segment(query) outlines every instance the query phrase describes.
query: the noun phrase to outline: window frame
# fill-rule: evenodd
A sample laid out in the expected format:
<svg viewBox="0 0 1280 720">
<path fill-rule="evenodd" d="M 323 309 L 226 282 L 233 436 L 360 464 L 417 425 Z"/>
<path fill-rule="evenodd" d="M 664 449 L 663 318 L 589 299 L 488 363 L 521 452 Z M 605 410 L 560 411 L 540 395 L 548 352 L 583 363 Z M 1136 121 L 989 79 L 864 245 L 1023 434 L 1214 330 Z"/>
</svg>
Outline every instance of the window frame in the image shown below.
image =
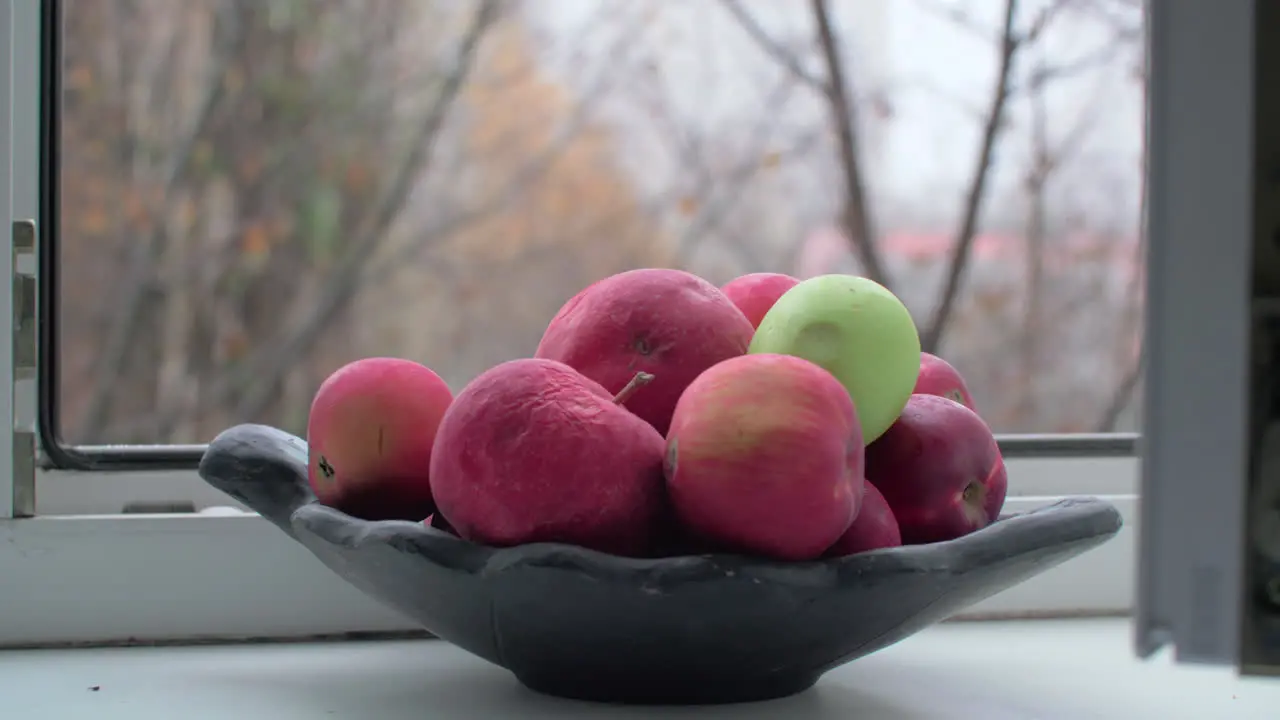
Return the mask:
<svg viewBox="0 0 1280 720">
<path fill-rule="evenodd" d="M 146 641 L 298 636 L 360 632 L 396 632 L 414 629 L 410 623 L 357 592 L 275 528 L 203 483 L 193 472 L 203 446 L 63 447 L 56 442 L 57 413 L 36 413 L 36 408 L 56 407 L 56 322 L 57 158 L 58 73 L 41 74 L 41 61 L 59 57 L 59 39 L 51 31 L 60 22 L 58 0 L 13 0 L 0 7 L 0 136 L 8 141 L 0 150 L 0 202 L 11 220 L 38 218 L 40 371 L 38 383 L 0 383 L 0 401 L 15 412 L 0 412 L 0 430 L 11 433 L 27 414 L 35 418 L 41 441 L 41 468 L 36 472 L 37 516 L 13 518 L 13 444 L 0 442 L 0 606 L 6 613 L 0 627 L 0 646 L 139 640 Z M 1119 536 L 1095 550 L 971 608 L 966 616 L 1049 616 L 1128 613 L 1133 602 L 1138 469 L 1135 434 L 1069 436 L 1019 435 L 999 439 L 1011 472 L 1008 511 L 1024 511 L 1070 495 L 1103 495 L 1119 507 L 1127 523 Z M 128 501 L 190 503 L 204 513 L 125 515 L 120 511 Z M 0 336 L 12 335 L 12 297 L 0 292 Z M 0 372 L 12 377 L 12 348 L 0 342 Z"/>
</svg>

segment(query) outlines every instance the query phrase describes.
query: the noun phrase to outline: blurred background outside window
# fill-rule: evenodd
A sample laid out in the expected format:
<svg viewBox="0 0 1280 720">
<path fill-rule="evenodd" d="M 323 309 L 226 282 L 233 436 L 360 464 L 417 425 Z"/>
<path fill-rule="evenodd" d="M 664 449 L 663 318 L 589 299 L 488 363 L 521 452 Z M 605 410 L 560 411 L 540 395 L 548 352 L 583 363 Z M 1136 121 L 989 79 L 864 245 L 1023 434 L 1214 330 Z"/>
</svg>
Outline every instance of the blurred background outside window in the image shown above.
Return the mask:
<svg viewBox="0 0 1280 720">
<path fill-rule="evenodd" d="M 916 316 L 924 345 L 961 369 L 985 418 L 999 434 L 1136 431 L 1141 392 L 1143 45 L 1139 0 L 654 0 L 628 3 L 586 0 L 65 0 L 60 256 L 61 434 L 69 443 L 203 443 L 229 424 L 257 420 L 303 434 L 311 395 L 328 373 L 358 356 L 393 355 L 423 361 L 457 389 L 490 365 L 532 353 L 546 324 L 565 300 L 596 279 L 636 266 L 680 266 L 719 284 L 747 272 L 864 273 L 896 291 Z"/>
</svg>

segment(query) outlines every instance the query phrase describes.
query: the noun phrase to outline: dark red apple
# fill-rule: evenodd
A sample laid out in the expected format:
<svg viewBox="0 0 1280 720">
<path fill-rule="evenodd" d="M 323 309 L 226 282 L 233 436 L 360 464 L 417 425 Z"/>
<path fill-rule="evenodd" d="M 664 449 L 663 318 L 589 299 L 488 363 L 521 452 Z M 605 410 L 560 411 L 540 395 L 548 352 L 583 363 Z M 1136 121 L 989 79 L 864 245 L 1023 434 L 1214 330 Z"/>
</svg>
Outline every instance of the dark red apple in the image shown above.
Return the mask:
<svg viewBox="0 0 1280 720">
<path fill-rule="evenodd" d="M 963 405 L 944 397 L 926 394 L 913 394 L 899 419 L 879 438 L 866 448 L 866 479 L 882 493 L 897 520 L 904 544 L 920 544 L 954 539 L 984 527 L 996 520 L 1003 506 L 1007 490 L 1007 476 L 1002 457 L 991 430 L 977 414 Z"/>
<path fill-rule="evenodd" d="M 497 547 L 540 542 L 561 542 L 621 555 L 647 555 L 668 516 L 662 469 L 665 441 L 654 428 L 621 405 L 632 393 L 643 394 L 648 376 L 640 372 L 618 396 L 563 363 L 546 359 L 520 359 L 499 364 L 474 379 L 457 396 L 440 424 L 431 463 L 431 486 L 439 512 L 461 538 Z"/>
<path fill-rule="evenodd" d="M 757 329 L 763 318 L 781 296 L 801 281 L 789 275 L 774 273 L 751 273 L 737 278 L 722 286 L 721 290 L 743 313 L 751 323 Z"/>
<path fill-rule="evenodd" d="M 880 548 L 894 547 L 902 545 L 901 533 L 896 518 L 884 497 L 871 482 L 864 482 L 864 493 L 859 512 L 850 527 L 824 555 L 831 557 L 841 557 Z"/>
<path fill-rule="evenodd" d="M 942 396 L 964 405 L 972 410 L 977 411 L 973 399 L 961 374 L 948 362 L 937 356 L 922 352 L 919 373 L 914 393 Z"/>
<path fill-rule="evenodd" d="M 428 473 L 432 449 L 438 426 L 452 399 L 449 387 L 435 372 L 416 362 L 396 358 L 367 358 L 347 364 L 330 375 L 317 390 L 310 409 L 307 431 L 309 461 L 308 481 L 319 502 L 367 520 L 395 519 L 419 520 L 434 511 Z"/>
<path fill-rule="evenodd" d="M 850 395 L 832 374 L 803 358 L 772 354 L 754 354 L 729 359 L 708 369 L 690 385 L 678 402 L 667 438 L 666 474 L 668 491 L 675 514 L 694 536 L 727 550 L 785 560 L 809 560 L 819 557 L 847 530 L 856 515 L 862 494 L 864 447 L 861 429 Z"/>
<path fill-rule="evenodd" d="M 754 330 L 748 319 L 714 286 L 691 273 L 672 269 L 638 269 L 617 274 L 590 285 L 566 303 L 549 324 L 536 351 L 536 357 L 564 362 L 613 393 L 619 392 L 639 371 L 654 375 L 653 382 L 627 404 L 628 409 L 651 424 L 660 433 L 666 434 L 677 401 L 687 386 L 706 369 L 723 360 L 745 354 Z"/>
</svg>

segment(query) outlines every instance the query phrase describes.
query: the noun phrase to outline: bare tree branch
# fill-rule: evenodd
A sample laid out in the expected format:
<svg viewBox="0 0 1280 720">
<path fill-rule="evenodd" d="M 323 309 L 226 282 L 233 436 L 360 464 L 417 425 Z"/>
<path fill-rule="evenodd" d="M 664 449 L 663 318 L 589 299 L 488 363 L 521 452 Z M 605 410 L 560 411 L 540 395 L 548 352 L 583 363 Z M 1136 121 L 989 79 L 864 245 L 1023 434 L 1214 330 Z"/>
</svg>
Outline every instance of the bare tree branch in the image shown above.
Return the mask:
<svg viewBox="0 0 1280 720">
<path fill-rule="evenodd" d="M 968 264 L 982 209 L 994 148 L 1002 126 L 1005 108 L 1009 95 L 1010 77 L 1015 56 L 1022 40 L 1016 35 L 1014 25 L 1018 0 L 1005 0 L 1002 35 L 999 47 L 999 64 L 977 158 L 966 195 L 962 219 L 953 243 L 944 287 L 932 318 L 921 337 L 922 348 L 927 352 L 937 352 L 952 314 Z"/>
<path fill-rule="evenodd" d="M 717 184 L 719 188 L 730 188 L 718 194 L 716 199 L 702 207 L 698 219 L 681 237 L 678 246 L 684 249 L 685 257 L 691 254 L 702 239 L 717 228 L 742 199 L 741 190 L 759 175 L 763 165 L 757 161 L 749 161 L 742 164 Z M 780 163 L 786 158 L 802 156 L 818 144 L 822 134 L 815 132 L 800 137 L 788 147 L 778 153 Z M 751 271 L 761 271 L 769 269 L 752 243 L 735 242 L 731 245 Z"/>
<path fill-rule="evenodd" d="M 985 42 L 989 42 L 1000 39 L 993 36 L 990 28 L 975 19 L 963 5 L 954 2 L 950 3 L 939 0 L 915 0 L 918 7 L 951 23 L 957 28 L 974 37 Z"/>
<path fill-rule="evenodd" d="M 722 5 L 765 54 L 771 58 L 797 79 L 822 95 L 829 107 L 839 146 L 840 169 L 844 177 L 846 191 L 841 214 L 845 232 L 852 247 L 861 262 L 866 276 L 887 287 L 892 286 L 876 245 L 878 237 L 866 196 L 865 186 L 861 172 L 856 110 L 848 89 L 848 78 L 825 0 L 811 0 L 811 11 L 815 21 L 817 40 L 827 72 L 826 79 L 815 76 L 804 68 L 797 56 L 770 37 L 753 17 L 734 0 L 722 0 Z"/>
<path fill-rule="evenodd" d="M 762 165 L 755 157 L 736 164 L 720 175 L 716 182 L 719 186 L 742 187 L 761 171 Z M 686 194 L 683 187 L 673 186 L 646 200 L 641 206 L 645 212 L 656 214 L 676 203 Z M 778 152 L 780 161 L 799 156 L 813 149 L 822 138 L 822 134 L 816 130 L 802 135 L 789 145 Z M 605 215 L 579 232 L 579 236 L 588 238 L 596 236 L 605 231 L 631 210 L 628 209 Z M 536 257 L 545 252 L 554 252 L 556 248 L 532 248 L 528 257 Z M 712 213 L 711 222 L 719 221 L 719 204 Z"/>
<path fill-rule="evenodd" d="M 1043 353 L 1041 343 L 1044 329 L 1074 316 L 1096 300 L 1096 293 L 1087 291 L 1049 311 L 1045 301 L 1046 247 L 1049 240 L 1047 194 L 1052 178 L 1079 150 L 1103 106 L 1100 102 L 1089 103 L 1056 142 L 1050 140 L 1049 115 L 1045 93 L 1054 80 L 1062 77 L 1041 61 L 1031 72 L 1032 80 L 1027 84 L 1026 93 L 1030 110 L 1031 164 L 1025 179 L 1029 204 L 1026 228 L 1026 297 L 1020 332 L 1020 396 L 1013 413 L 1014 422 L 1028 423 L 1036 409 L 1036 388 L 1031 379 L 1040 364 Z"/>
<path fill-rule="evenodd" d="M 763 110 L 756 114 L 757 119 L 749 134 L 746 168 L 745 172 L 735 173 L 734 182 L 717 183 L 710 173 L 710 168 L 706 169 L 701 179 L 702 191 L 701 197 L 710 198 L 709 202 L 700 203 L 697 215 L 676 243 L 678 257 L 687 258 L 694 252 L 699 240 L 703 238 L 719 224 L 740 198 L 743 190 L 757 175 L 763 164 L 762 153 L 755 149 L 768 146 L 773 131 L 777 129 L 776 113 L 788 103 L 796 87 L 793 78 L 785 77 L 766 97 Z M 737 248 L 751 252 L 751 248 Z"/>
<path fill-rule="evenodd" d="M 981 103 L 975 102 L 964 92 L 947 87 L 935 78 L 924 72 L 906 73 L 890 77 L 885 84 L 900 91 L 918 90 L 923 91 L 961 112 L 976 123 L 980 123 L 985 117 L 985 110 Z"/>
<path fill-rule="evenodd" d="M 548 146 L 535 157 L 511 174 L 501 190 L 476 206 L 456 211 L 441 219 L 422 233 L 418 242 L 407 243 L 380 256 L 378 262 L 367 264 L 361 280 L 361 285 L 378 284 L 412 260 L 428 245 L 436 244 L 504 208 L 532 183 L 538 182 L 571 145 L 580 138 L 580 133 L 592 119 L 591 114 L 596 102 L 616 87 L 625 73 L 619 72 L 618 64 L 626 50 L 635 44 L 634 33 L 619 38 L 604 55 L 614 59 L 614 64 L 604 71 L 599 72 L 575 103 L 575 109 L 556 132 Z M 530 67 L 515 70 L 506 70 L 495 78 L 486 80 L 487 92 L 498 93 L 528 81 Z M 226 237 L 218 239 L 217 245 L 224 246 L 222 252 L 233 255 L 240 250 L 228 240 L 240 235 L 252 222 L 243 220 L 229 228 Z M 277 150 L 283 164 L 313 151 L 309 143 L 300 142 Z M 483 152 L 500 154 L 508 152 L 507 146 L 497 141 L 485 145 Z M 616 16 L 607 7 L 592 16 L 600 20 Z M 209 263 L 208 255 L 193 259 L 192 265 Z M 432 170 L 446 174 L 451 171 L 434 162 Z M 574 48 L 571 58 L 579 58 L 578 48 Z"/>
<path fill-rule="evenodd" d="M 1144 24 L 1143 11 L 1147 0 L 1073 0 L 1073 10 L 1079 12 L 1088 12 L 1111 27 L 1117 32 L 1135 38 L 1142 37 Z"/>
<path fill-rule="evenodd" d="M 281 380 L 298 358 L 316 342 L 333 319 L 339 315 L 357 291 L 364 268 L 388 233 L 395 219 L 402 211 L 415 181 L 426 170 L 437 138 L 446 118 L 469 74 L 482 39 L 498 17 L 502 0 L 483 0 L 460 45 L 454 68 L 446 78 L 434 105 L 425 115 L 409 146 L 409 150 L 376 208 L 365 220 L 345 258 L 322 284 L 323 290 L 306 317 L 290 325 L 291 332 L 285 340 L 251 375 L 258 383 L 250 386 L 234 407 L 237 417 L 257 417 L 271 403 Z"/>
<path fill-rule="evenodd" d="M 732 187 L 742 187 L 761 171 L 762 165 L 756 158 L 737 163 L 715 181 L 718 185 Z M 657 214 L 680 200 L 686 193 L 682 187 L 675 186 L 667 189 L 643 203 L 641 208 L 646 212 Z M 798 137 L 795 142 L 779 151 L 780 160 L 799 156 L 815 147 L 822 136 L 820 132 L 815 131 Z M 605 215 L 579 232 L 580 237 L 594 237 L 605 231 L 631 210 L 628 209 Z M 555 252 L 559 245 L 551 248 L 542 247 L 530 249 L 528 257 L 537 257 L 548 252 Z M 719 220 L 720 205 L 711 214 L 710 222 L 714 223 Z"/>
<path fill-rule="evenodd" d="M 1037 70 L 1025 83 L 1029 86 L 1035 83 L 1066 78 L 1109 65 L 1134 42 L 1141 38 L 1141 31 L 1136 31 L 1126 28 L 1116 28 L 1108 39 L 1097 47 L 1069 61 Z M 1010 94 L 1016 94 L 1022 90 L 1022 85 L 1010 83 Z"/>
<path fill-rule="evenodd" d="M 615 66 L 597 74 L 548 144 L 534 157 L 510 174 L 498 190 L 472 206 L 453 210 L 434 220 L 410 241 L 382 253 L 370 252 L 365 262 L 352 290 L 384 282 L 407 263 L 447 263 L 448 240 L 468 228 L 502 210 L 519 197 L 522 191 L 540 180 L 581 136 L 581 132 L 591 119 L 591 111 L 597 100 L 609 92 L 626 75 Z M 266 346 L 244 361 L 223 369 L 210 382 L 202 402 L 220 407 L 236 399 L 237 392 L 252 382 L 256 373 L 278 369 L 282 379 L 290 368 L 319 338 L 320 330 L 300 340 L 287 340 L 279 346 Z M 173 423 L 184 414 L 195 412 L 194 406 L 164 408 L 153 419 L 159 424 Z M 620 38 L 606 54 L 616 59 L 627 58 L 625 51 L 634 46 L 635 35 Z M 332 310 L 309 304 L 311 299 L 298 304 L 316 313 L 336 317 L 343 307 Z M 286 328 L 301 328 L 305 319 L 284 322 Z M 430 172 L 448 172 L 432 160 Z M 269 393 L 254 401 L 270 404 L 273 395 Z M 486 147 L 486 151 L 504 152 L 503 147 Z M 504 76 L 497 81 L 505 86 L 512 81 Z M 424 176 L 429 169 L 420 166 L 417 176 Z M 434 110 L 443 97 L 438 94 L 432 106 Z M 466 77 L 459 77 L 459 84 L 464 86 Z M 351 295 L 342 302 L 350 302 Z"/>
<path fill-rule="evenodd" d="M 1123 411 L 1128 405 L 1142 377 L 1145 366 L 1146 349 L 1143 316 L 1140 306 L 1145 277 L 1143 273 L 1148 240 L 1148 213 L 1149 203 L 1148 170 L 1149 162 L 1148 145 L 1145 136 L 1141 147 L 1140 170 L 1138 236 L 1134 251 L 1134 276 L 1131 281 L 1127 299 L 1136 321 L 1128 323 L 1119 340 L 1125 344 L 1131 333 L 1137 332 L 1139 345 L 1136 358 L 1114 390 L 1097 423 L 1098 432 L 1114 432 Z M 1143 95 L 1147 90 L 1148 75 L 1144 72 L 1142 77 Z M 1144 128 L 1149 120 L 1149 108 L 1144 107 Z"/>
<path fill-rule="evenodd" d="M 483 0 L 459 46 L 453 68 L 446 74 L 431 106 L 424 113 L 408 144 L 410 148 L 401 162 L 387 174 L 392 177 L 371 211 L 361 219 L 352 241 L 335 264 L 335 269 L 316 283 L 316 292 L 297 299 L 293 316 L 282 321 L 283 337 L 279 342 L 265 347 L 216 377 L 202 394 L 201 402 L 221 408 L 233 400 L 235 416 L 258 416 L 273 401 L 281 382 L 301 356 L 315 344 L 329 325 L 347 306 L 360 286 L 363 273 L 406 203 L 416 179 L 425 174 L 435 141 L 453 104 L 470 72 L 480 41 L 498 17 L 503 0 Z M 160 411 L 155 418 L 156 425 L 170 424 L 192 409 L 180 403 Z"/>
<path fill-rule="evenodd" d="M 714 180 L 717 187 L 742 188 L 762 171 L 762 165 L 755 157 L 738 163 Z M 712 208 L 702 215 L 705 219 L 690 231 L 707 232 L 714 228 L 732 209 L 741 195 L 731 191 L 721 196 L 721 202 L 709 203 Z M 814 148 L 822 138 L 822 133 L 815 131 L 804 134 L 778 152 L 780 162 L 790 158 L 801 156 Z M 643 204 L 643 209 L 647 212 L 655 213 L 677 202 L 685 194 L 682 187 L 671 187 Z M 597 236 L 618 221 L 629 209 L 604 216 L 578 233 L 578 237 L 589 238 Z M 561 244 L 530 248 L 516 257 L 515 262 L 541 258 L 550 254 L 563 251 Z M 761 267 L 765 267 L 753 253 L 744 253 L 748 262 L 754 262 Z M 681 237 L 688 238 L 689 232 Z"/>
<path fill-rule="evenodd" d="M 643 78 L 652 82 L 637 82 L 636 101 L 664 132 L 657 134 L 668 147 L 668 153 L 678 161 L 681 177 L 691 177 L 695 186 L 703 186 L 709 181 L 712 170 L 706 156 L 705 138 L 695 131 L 682 125 L 672 108 L 672 103 L 662 82 L 656 67 L 651 60 L 645 60 L 642 69 Z"/>
<path fill-rule="evenodd" d="M 863 180 L 857 128 L 857 116 L 847 90 L 847 80 L 838 42 L 831 24 L 826 0 L 811 0 L 811 9 L 815 19 L 818 41 L 828 70 L 827 97 L 838 140 L 840 160 L 846 187 L 843 211 L 845 230 L 862 263 L 864 272 L 867 277 L 892 290 L 892 285 L 877 249 L 878 234 L 872 218 Z"/>
<path fill-rule="evenodd" d="M 74 437 L 86 437 L 104 425 L 109 414 L 112 400 L 135 337 L 142 323 L 143 305 L 153 287 L 150 281 L 157 257 L 165 241 L 164 222 L 155 221 L 149 234 L 133 246 L 125 276 L 121 280 L 121 286 L 126 294 L 113 316 L 114 321 L 107 334 L 86 408 Z M 222 29 L 220 41 L 204 85 L 205 91 L 190 127 L 178 143 L 169 163 L 161 173 L 162 196 L 157 206 L 162 207 L 188 170 L 197 142 L 205 133 L 215 110 L 224 98 L 227 86 L 224 77 L 244 33 L 244 23 L 238 6 L 232 4 L 225 9 L 216 26 Z"/>
<path fill-rule="evenodd" d="M 1051 149 L 1048 134 L 1048 115 L 1043 80 L 1037 80 L 1028 91 L 1031 120 L 1031 166 L 1027 172 L 1026 185 L 1029 206 L 1026 223 L 1026 294 L 1019 345 L 1019 386 L 1016 390 L 1018 397 L 1013 413 L 1015 420 L 1022 420 L 1030 416 L 1037 403 L 1036 383 L 1032 382 L 1041 354 L 1039 332 L 1043 325 L 1045 254 L 1048 230 L 1047 226 L 1046 189 L 1053 173 L 1063 158 Z"/>
<path fill-rule="evenodd" d="M 1103 411 L 1097 424 L 1097 432 L 1102 433 L 1115 432 L 1120 418 L 1131 399 L 1143 374 L 1143 370 L 1145 366 L 1145 342 L 1139 345 L 1137 356 L 1133 363 L 1116 387 Z"/>
<path fill-rule="evenodd" d="M 369 267 L 362 280 L 364 284 L 381 282 L 429 245 L 438 245 L 464 228 L 503 209 L 518 198 L 525 189 L 542 178 L 574 143 L 580 140 L 582 131 L 592 119 L 592 114 L 599 101 L 618 85 L 627 74 L 621 71 L 623 62 L 629 59 L 628 51 L 636 46 L 638 38 L 634 33 L 621 35 L 605 54 L 615 60 L 607 70 L 599 72 L 587 88 L 577 98 L 573 111 L 563 123 L 547 147 L 510 175 L 502 189 L 483 202 L 452 215 L 424 233 L 422 242 L 406 244 L 377 264 Z"/>
<path fill-rule="evenodd" d="M 824 95 L 828 94 L 827 81 L 813 74 L 803 67 L 795 53 L 789 50 L 772 38 L 746 10 L 742 8 L 737 0 L 721 0 L 721 4 L 737 23 L 760 48 L 765 53 L 797 79 L 814 90 Z"/>
</svg>

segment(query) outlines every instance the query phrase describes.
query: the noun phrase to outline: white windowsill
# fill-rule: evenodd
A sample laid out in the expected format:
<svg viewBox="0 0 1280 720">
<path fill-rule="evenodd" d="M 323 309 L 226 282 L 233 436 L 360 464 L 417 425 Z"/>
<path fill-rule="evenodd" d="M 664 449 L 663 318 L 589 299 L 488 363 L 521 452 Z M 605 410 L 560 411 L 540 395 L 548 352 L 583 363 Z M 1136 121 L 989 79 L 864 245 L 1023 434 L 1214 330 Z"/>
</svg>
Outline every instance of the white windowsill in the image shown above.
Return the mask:
<svg viewBox="0 0 1280 720">
<path fill-rule="evenodd" d="M 1128 620 L 1099 620 L 951 623 L 931 628 L 892 647 L 828 673 L 815 689 L 791 698 L 749 705 L 691 708 L 629 708 L 577 703 L 536 695 L 521 688 L 511 675 L 441 641 L 416 641 L 0 652 L 0 679 L 6 712 L 24 720 L 61 720 L 84 717 L 112 720 L 226 719 L 312 720 L 319 718 L 364 720 L 506 718 L 738 718 L 917 718 L 1006 720 L 1014 718 L 1129 719 L 1273 718 L 1280 703 L 1280 684 L 1260 679 L 1240 679 L 1228 668 L 1173 665 L 1165 655 L 1143 663 L 1132 656 Z"/>
<path fill-rule="evenodd" d="M 339 579 L 299 545 L 257 515 L 49 515 L 60 510 L 64 512 L 116 512 L 126 499 L 190 500 L 199 507 L 233 504 L 190 472 L 149 473 L 45 473 L 38 481 L 39 518 L 0 521 L 0 603 L 6 621 L 0 624 L 0 646 L 192 638 L 297 637 L 354 632 L 402 631 L 418 628 Z M 1019 513 L 1069 494 L 1104 496 L 1121 510 L 1126 523 L 1118 536 L 1099 547 L 970 608 L 968 616 L 1048 616 L 1128 613 L 1133 606 L 1137 511 L 1136 495 L 1137 460 L 1128 458 L 1010 459 L 1011 496 L 1005 509 Z"/>
<path fill-rule="evenodd" d="M 411 623 L 366 597 L 332 573 L 302 547 L 255 514 L 231 516 L 187 515 L 149 516 L 46 517 L 0 523 L 0 607 L 5 609 L 5 622 L 0 624 L 0 645 L 71 643 L 136 638 L 145 640 L 214 637 L 291 637 L 363 631 L 415 630 Z M 1135 496 L 1107 496 L 1124 514 L 1126 526 L 1110 541 L 1035 578 L 971 607 L 969 615 L 1067 615 L 1129 612 L 1133 601 L 1137 505 Z M 1008 501 L 1009 511 L 1024 511 L 1058 499 L 1021 497 Z"/>
</svg>

